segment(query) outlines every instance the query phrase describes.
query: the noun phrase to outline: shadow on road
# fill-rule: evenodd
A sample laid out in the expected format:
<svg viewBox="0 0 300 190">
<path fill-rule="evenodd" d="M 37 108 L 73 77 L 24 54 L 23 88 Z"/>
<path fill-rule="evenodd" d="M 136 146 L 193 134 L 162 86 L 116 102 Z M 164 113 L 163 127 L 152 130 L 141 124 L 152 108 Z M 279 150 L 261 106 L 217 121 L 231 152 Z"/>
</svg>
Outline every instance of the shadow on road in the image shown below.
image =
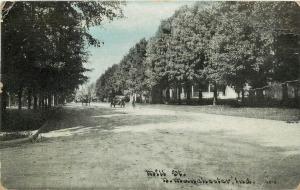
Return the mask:
<svg viewBox="0 0 300 190">
<path fill-rule="evenodd" d="M 60 131 L 64 132 L 68 130 L 74 134 L 81 133 L 86 127 L 85 134 L 89 131 L 98 132 L 112 130 L 117 127 L 124 126 L 133 126 L 143 124 L 169 123 L 178 121 L 178 116 L 174 115 L 159 115 L 161 114 L 153 115 L 145 115 L 128 113 L 121 109 L 102 108 L 88 107 L 67 107 L 62 109 L 58 114 L 49 121 L 47 125 L 43 128 L 42 133 L 47 133 L 51 131 Z"/>
</svg>

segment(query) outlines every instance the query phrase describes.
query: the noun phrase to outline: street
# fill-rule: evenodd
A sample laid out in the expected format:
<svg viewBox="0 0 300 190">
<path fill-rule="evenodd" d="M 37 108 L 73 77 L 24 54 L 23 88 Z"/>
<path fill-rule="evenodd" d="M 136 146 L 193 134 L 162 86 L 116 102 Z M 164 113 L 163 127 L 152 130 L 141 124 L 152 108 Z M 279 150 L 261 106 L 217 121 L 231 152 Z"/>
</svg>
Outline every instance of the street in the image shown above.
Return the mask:
<svg viewBox="0 0 300 190">
<path fill-rule="evenodd" d="M 130 104 L 123 108 L 110 108 L 109 104 L 99 103 L 94 103 L 89 106 L 81 106 L 81 104 L 69 104 L 64 107 L 64 114 L 51 123 L 56 130 L 47 133 L 43 133 L 40 142 L 23 144 L 25 145 L 1 149 L 1 181 L 5 188 L 12 189 L 126 189 L 130 190 L 153 189 L 229 189 L 270 189 L 275 190 L 296 189 L 300 182 L 300 124 L 280 121 L 217 115 L 197 112 L 195 107 L 191 112 L 188 106 L 181 106 L 173 105 L 174 109 L 164 105 L 146 106 L 138 105 L 133 109 Z M 182 183 L 173 179 L 180 178 Z M 188 178 L 188 182 L 183 180 Z"/>
</svg>

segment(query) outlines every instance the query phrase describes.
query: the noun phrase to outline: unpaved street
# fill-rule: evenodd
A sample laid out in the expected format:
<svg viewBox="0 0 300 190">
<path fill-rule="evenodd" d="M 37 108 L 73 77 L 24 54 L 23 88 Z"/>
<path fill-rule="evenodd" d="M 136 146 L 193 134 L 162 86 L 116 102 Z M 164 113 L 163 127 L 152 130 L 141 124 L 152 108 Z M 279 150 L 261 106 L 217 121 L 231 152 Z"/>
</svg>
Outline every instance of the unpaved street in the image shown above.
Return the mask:
<svg viewBox="0 0 300 190">
<path fill-rule="evenodd" d="M 109 104 L 94 104 L 90 106 L 83 106 L 75 104 L 70 104 L 64 108 L 64 114 L 50 125 L 57 130 L 42 134 L 41 142 L 27 144 L 20 146 L 1 149 L 1 180 L 3 185 L 10 189 L 135 189 L 139 190 L 146 189 L 239 189 L 268 189 L 272 190 L 295 189 L 300 182 L 300 125 L 295 123 L 290 124 L 282 121 L 267 120 L 206 114 L 195 111 L 187 111 L 189 107 L 174 106 L 173 110 L 165 106 L 143 106 L 137 105 L 134 109 L 129 105 L 125 108 L 109 108 Z M 155 171 L 155 169 L 163 171 L 167 176 L 147 176 L 146 170 Z M 180 177 L 172 175 L 172 170 L 181 172 L 181 182 L 175 182 L 174 179 Z M 222 180 L 229 182 L 222 184 Z M 241 184 L 245 181 L 249 184 Z"/>
</svg>

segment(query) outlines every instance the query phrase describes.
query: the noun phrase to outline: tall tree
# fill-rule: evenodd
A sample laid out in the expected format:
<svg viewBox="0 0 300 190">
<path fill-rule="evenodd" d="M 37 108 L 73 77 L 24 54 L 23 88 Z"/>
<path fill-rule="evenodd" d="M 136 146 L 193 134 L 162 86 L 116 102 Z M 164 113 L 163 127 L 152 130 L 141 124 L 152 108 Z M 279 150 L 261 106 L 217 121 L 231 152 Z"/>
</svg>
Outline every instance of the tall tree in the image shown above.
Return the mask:
<svg viewBox="0 0 300 190">
<path fill-rule="evenodd" d="M 90 27 L 100 25 L 103 20 L 112 20 L 117 17 L 122 16 L 121 6 L 120 2 L 115 1 L 113 2 L 16 2 L 4 19 L 1 32 L 2 38 L 2 48 L 3 52 L 2 61 L 2 70 L 1 70 L 6 91 L 18 94 L 19 104 L 19 108 L 21 108 L 21 102 L 24 90 L 28 91 L 28 104 L 31 105 L 31 98 L 32 94 L 36 103 L 38 95 L 41 102 L 47 101 L 50 106 L 53 95 L 65 96 L 72 92 L 88 78 L 83 75 L 87 70 L 83 65 L 87 60 L 88 57 L 87 46 L 94 46 L 99 47 L 102 43 L 88 33 Z"/>
</svg>

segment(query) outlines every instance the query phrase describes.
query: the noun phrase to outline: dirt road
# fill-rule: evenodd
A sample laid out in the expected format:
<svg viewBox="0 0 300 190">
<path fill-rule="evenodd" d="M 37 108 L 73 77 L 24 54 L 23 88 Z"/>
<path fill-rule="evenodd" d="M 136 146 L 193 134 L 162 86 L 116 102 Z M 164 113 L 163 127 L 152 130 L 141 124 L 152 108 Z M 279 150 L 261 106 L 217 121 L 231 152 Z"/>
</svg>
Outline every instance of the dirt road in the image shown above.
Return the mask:
<svg viewBox="0 0 300 190">
<path fill-rule="evenodd" d="M 10 189 L 128 189 L 132 190 L 153 189 L 229 189 L 270 189 L 274 190 L 295 189 L 300 182 L 300 125 L 295 123 L 291 124 L 280 121 L 276 121 L 206 114 L 178 109 L 171 110 L 158 106 L 142 106 L 110 109 L 108 104 L 97 104 L 87 107 L 73 104 L 65 107 L 62 116 L 52 123 L 57 130 L 42 134 L 43 138 L 39 143 L 31 143 L 16 147 L 1 149 L 1 180 L 3 185 Z"/>
</svg>

